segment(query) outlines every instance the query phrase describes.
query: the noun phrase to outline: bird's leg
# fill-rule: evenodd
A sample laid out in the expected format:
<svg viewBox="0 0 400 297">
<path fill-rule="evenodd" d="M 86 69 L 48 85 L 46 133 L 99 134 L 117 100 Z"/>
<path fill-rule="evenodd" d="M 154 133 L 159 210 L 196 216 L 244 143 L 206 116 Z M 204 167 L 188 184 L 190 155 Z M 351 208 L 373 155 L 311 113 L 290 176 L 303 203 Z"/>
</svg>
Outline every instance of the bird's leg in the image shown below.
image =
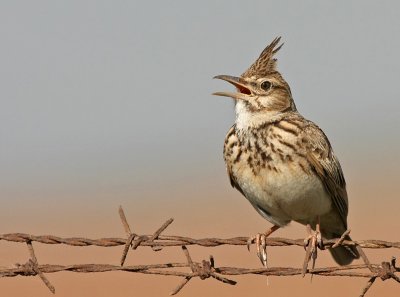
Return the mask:
<svg viewBox="0 0 400 297">
<path fill-rule="evenodd" d="M 279 229 L 280 227 L 276 225 L 274 225 L 264 233 L 258 233 L 258 234 L 254 236 L 249 238 L 247 242 L 247 247 L 249 251 L 250 249 L 250 245 L 254 242 L 255 242 L 257 251 L 257 255 L 261 262 L 263 266 L 267 267 L 267 261 L 266 242 L 266 238 L 270 235 L 275 231 Z"/>
<path fill-rule="evenodd" d="M 320 250 L 324 249 L 323 245 L 321 232 L 320 229 L 320 219 L 318 216 L 318 221 L 316 225 L 316 232 L 317 242 L 318 248 L 322 249 Z"/>
<path fill-rule="evenodd" d="M 312 269 L 314 269 L 317 256 L 317 248 L 323 249 L 322 236 L 321 237 L 320 226 L 320 219 L 318 216 L 316 225 L 316 229 L 315 233 L 312 229 L 310 224 L 307 224 L 307 231 L 309 235 L 304 241 L 304 247 L 306 250 L 306 254 L 303 265 L 302 276 L 304 277 L 307 271 L 308 263 L 311 259 L 312 257 Z"/>
</svg>

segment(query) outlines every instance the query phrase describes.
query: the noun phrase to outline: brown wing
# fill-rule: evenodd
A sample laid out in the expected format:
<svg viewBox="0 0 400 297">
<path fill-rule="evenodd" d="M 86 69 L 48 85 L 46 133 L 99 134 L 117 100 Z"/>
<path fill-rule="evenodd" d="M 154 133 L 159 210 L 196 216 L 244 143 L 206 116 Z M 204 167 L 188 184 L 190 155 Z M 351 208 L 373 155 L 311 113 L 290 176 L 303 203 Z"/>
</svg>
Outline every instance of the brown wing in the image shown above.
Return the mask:
<svg viewBox="0 0 400 297">
<path fill-rule="evenodd" d="M 240 187 L 236 181 L 236 180 L 231 171 L 231 169 L 227 164 L 227 171 L 230 181 L 231 186 L 235 188 L 244 196 L 245 196 L 244 192 L 243 191 Z"/>
<path fill-rule="evenodd" d="M 311 122 L 303 129 L 302 142 L 308 146 L 306 156 L 312 168 L 322 182 L 327 192 L 328 192 L 345 228 L 347 229 L 348 201 L 345 181 L 340 164 L 333 151 L 328 139 L 321 129 L 316 125 Z"/>
<path fill-rule="evenodd" d="M 229 145 L 230 137 L 232 137 L 236 138 L 235 129 L 235 127 L 237 126 L 233 125 L 228 132 L 225 138 L 225 141 L 223 153 L 226 164 L 226 167 L 227 171 L 230 181 L 231 186 L 235 188 L 241 193 L 244 195 L 244 193 L 243 191 L 238 184 L 232 172 L 230 164 L 227 159 L 227 145 Z M 239 145 L 239 141 L 237 139 L 237 145 Z"/>
</svg>

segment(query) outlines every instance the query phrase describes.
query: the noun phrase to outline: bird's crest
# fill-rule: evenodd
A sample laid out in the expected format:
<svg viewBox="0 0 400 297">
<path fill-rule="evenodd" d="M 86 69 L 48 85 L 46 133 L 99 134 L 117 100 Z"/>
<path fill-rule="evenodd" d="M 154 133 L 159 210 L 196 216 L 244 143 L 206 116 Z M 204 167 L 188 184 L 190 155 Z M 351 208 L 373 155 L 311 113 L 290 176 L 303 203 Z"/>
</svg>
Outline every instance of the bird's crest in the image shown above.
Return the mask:
<svg viewBox="0 0 400 297">
<path fill-rule="evenodd" d="M 276 63 L 277 59 L 273 58 L 274 54 L 278 52 L 283 45 L 283 43 L 278 46 L 280 41 L 281 37 L 276 37 L 262 52 L 259 57 L 242 75 L 242 77 L 260 76 L 262 77 L 274 72 L 276 72 Z"/>
</svg>

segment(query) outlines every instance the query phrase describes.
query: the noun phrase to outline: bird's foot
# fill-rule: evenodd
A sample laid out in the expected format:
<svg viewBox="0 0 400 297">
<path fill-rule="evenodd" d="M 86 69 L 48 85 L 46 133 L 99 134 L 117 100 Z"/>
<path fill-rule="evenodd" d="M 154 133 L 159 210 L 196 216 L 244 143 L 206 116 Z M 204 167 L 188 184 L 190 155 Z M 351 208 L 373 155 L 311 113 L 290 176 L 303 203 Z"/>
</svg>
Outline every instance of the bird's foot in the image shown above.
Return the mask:
<svg viewBox="0 0 400 297">
<path fill-rule="evenodd" d="M 258 234 L 254 236 L 249 238 L 247 242 L 247 247 L 250 252 L 250 246 L 252 243 L 256 243 L 257 255 L 261 262 L 264 267 L 267 267 L 267 249 L 266 251 L 267 243 L 266 245 L 267 240 L 266 240 L 268 236 L 278 229 L 279 229 L 279 226 L 274 225 L 268 230 L 264 233 L 258 233 Z"/>
<path fill-rule="evenodd" d="M 304 277 L 307 271 L 309 261 L 312 259 L 312 268 L 313 270 L 315 266 L 315 262 L 317 258 L 317 252 L 318 248 L 323 249 L 324 249 L 319 224 L 317 224 L 316 229 L 316 231 L 313 231 L 310 225 L 307 225 L 307 232 L 309 233 L 308 237 L 304 240 L 304 247 L 306 251 L 305 259 L 304 260 L 302 272 L 302 276 Z"/>
<path fill-rule="evenodd" d="M 267 253 L 266 246 L 267 248 L 266 241 L 267 235 L 264 233 L 258 233 L 258 234 L 254 236 L 249 238 L 247 242 L 247 247 L 249 251 L 250 249 L 250 245 L 254 242 L 255 242 L 257 251 L 257 255 L 261 262 L 264 267 L 267 267 Z"/>
</svg>

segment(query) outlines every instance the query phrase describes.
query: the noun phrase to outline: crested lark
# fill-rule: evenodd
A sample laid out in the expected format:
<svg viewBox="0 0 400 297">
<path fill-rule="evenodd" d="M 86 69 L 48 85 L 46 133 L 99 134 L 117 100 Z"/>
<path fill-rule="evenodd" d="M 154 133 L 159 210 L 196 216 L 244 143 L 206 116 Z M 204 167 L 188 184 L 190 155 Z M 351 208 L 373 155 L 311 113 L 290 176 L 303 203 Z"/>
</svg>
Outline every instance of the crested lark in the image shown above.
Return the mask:
<svg viewBox="0 0 400 297">
<path fill-rule="evenodd" d="M 224 156 L 231 185 L 243 194 L 261 216 L 273 224 L 269 230 L 252 238 L 256 240 L 258 255 L 265 266 L 266 264 L 265 238 L 276 230 L 292 221 L 296 221 L 315 230 L 319 242 L 321 237 L 328 239 L 340 237 L 347 229 L 348 202 L 345 181 L 340 164 L 334 153 L 327 137 L 317 125 L 303 117 L 297 110 L 288 84 L 276 69 L 276 60 L 274 56 L 281 47 L 279 37 L 266 47 L 256 61 L 239 77 L 220 75 L 214 77 L 233 84 L 238 92 L 217 92 L 213 95 L 230 97 L 235 100 L 236 120 L 226 136 L 224 146 Z M 348 264 L 360 256 L 354 247 L 340 246 L 329 250 L 336 262 L 341 265 Z"/>
</svg>

